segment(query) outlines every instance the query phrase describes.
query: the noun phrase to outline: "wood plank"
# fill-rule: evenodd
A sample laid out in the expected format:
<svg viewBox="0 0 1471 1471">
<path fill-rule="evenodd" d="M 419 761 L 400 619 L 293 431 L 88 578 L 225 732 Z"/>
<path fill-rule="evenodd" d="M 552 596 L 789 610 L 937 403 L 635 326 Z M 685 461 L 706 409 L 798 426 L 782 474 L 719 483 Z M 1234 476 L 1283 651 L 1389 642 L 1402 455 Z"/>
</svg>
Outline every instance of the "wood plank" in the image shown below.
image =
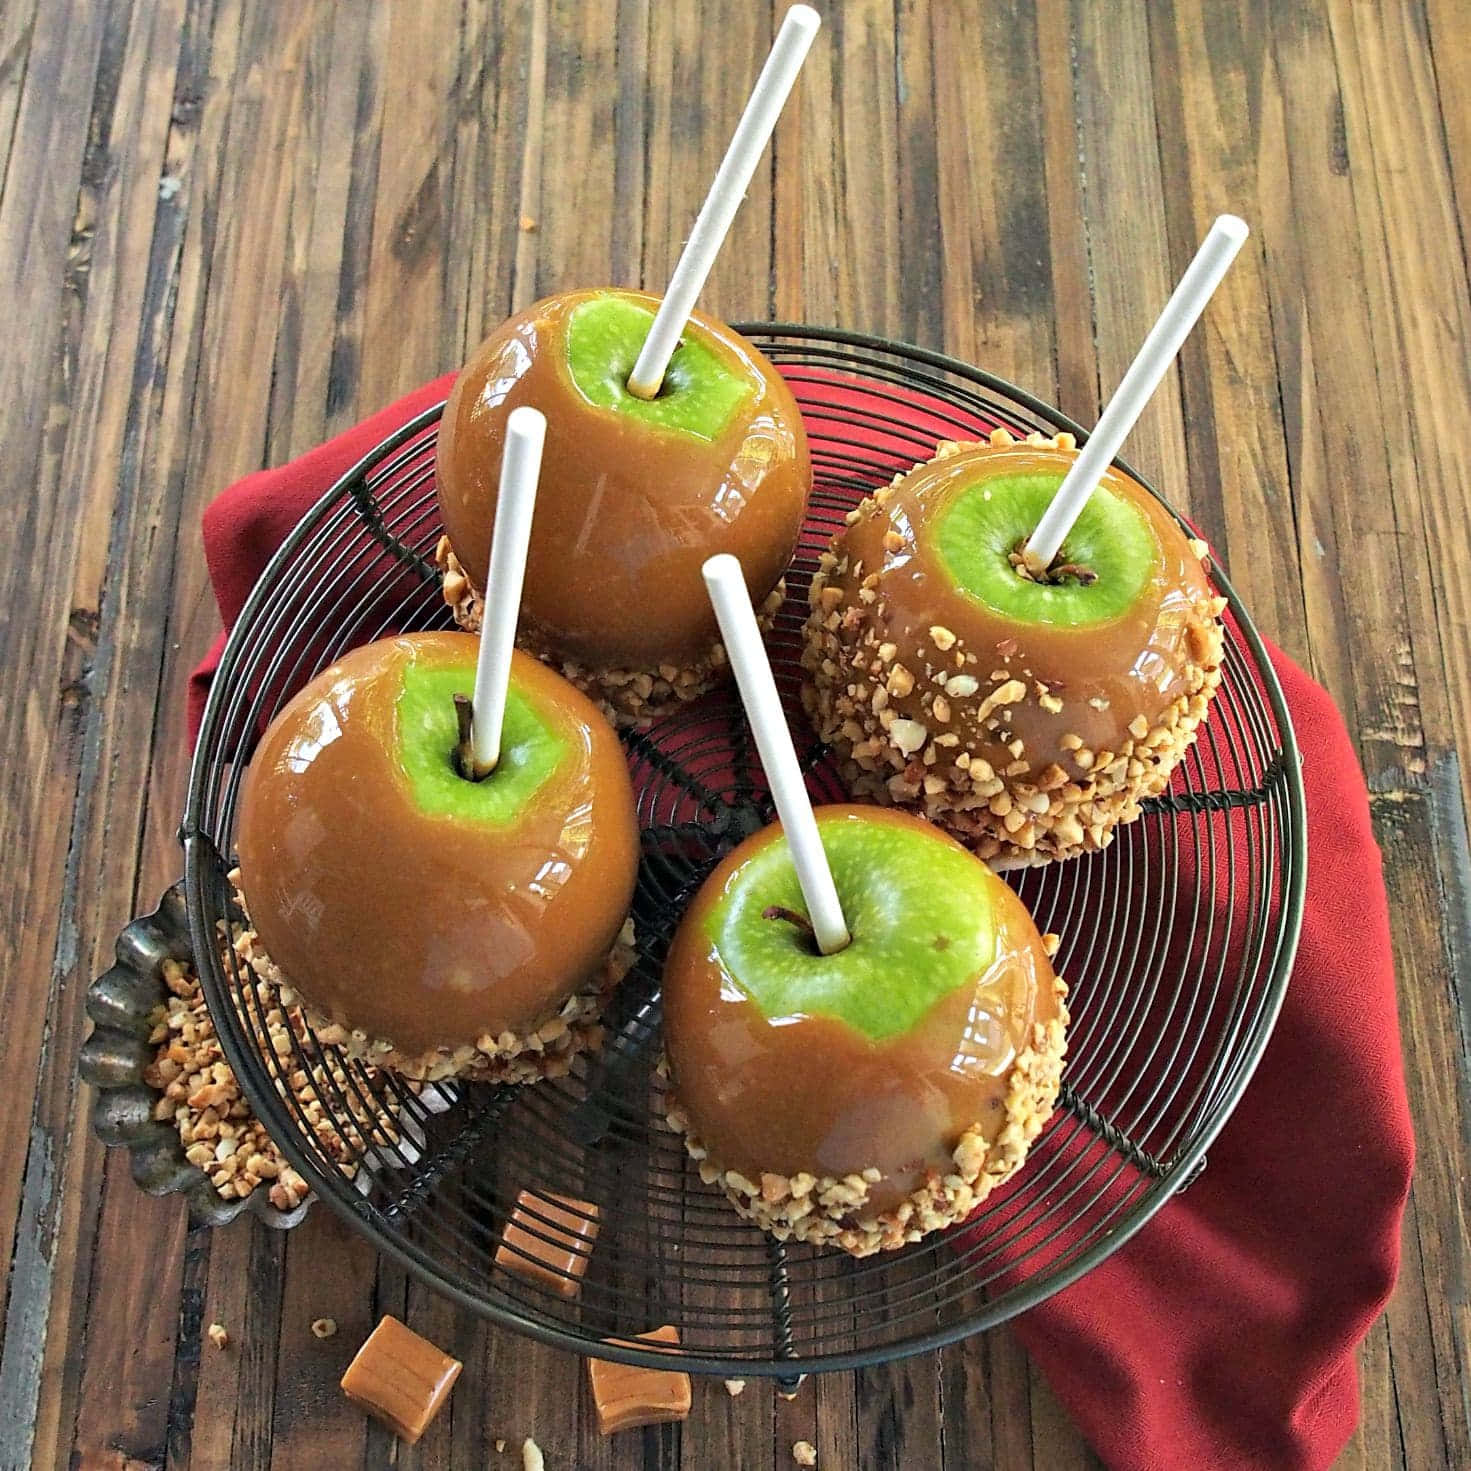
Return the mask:
<svg viewBox="0 0 1471 1471">
<path fill-rule="evenodd" d="M 0 202 L 2 202 L 21 95 L 25 78 L 37 8 L 37 0 L 7 5 L 0 15 Z"/>
<path fill-rule="evenodd" d="M 77 649 L 86 663 L 77 715 L 84 723 L 81 769 L 71 835 L 72 856 L 62 906 L 63 934 L 72 930 L 78 978 L 87 978 L 111 962 L 111 935 L 132 908 L 136 884 L 136 835 L 142 824 L 162 631 L 171 593 L 162 563 L 135 573 L 132 554 L 167 507 L 166 492 L 147 478 L 142 448 L 147 376 L 139 368 L 156 361 L 158 315 L 138 312 L 151 287 L 161 291 L 152 251 L 119 249 L 119 241 L 152 237 L 186 6 L 173 3 L 135 12 L 105 43 L 100 78 L 111 69 L 116 86 L 99 86 L 74 235 L 87 235 L 86 287 L 74 405 L 59 463 L 60 483 L 88 487 L 95 500 L 82 516 L 70 587 L 72 609 L 95 609 L 95 641 Z M 53 1217 L 45 1268 L 20 1284 L 28 1294 L 45 1295 L 49 1331 L 35 1409 L 35 1461 L 46 1465 L 70 1439 L 81 1368 L 64 1350 L 72 1317 L 85 1315 L 91 1277 L 91 1248 L 102 1181 L 101 1152 L 85 1131 L 92 1098 L 76 1081 L 77 1056 L 84 1029 L 82 984 L 56 991 L 43 1045 L 33 1130 L 52 1144 L 66 1207 Z M 172 1338 L 160 1323 L 151 1341 L 164 1367 L 172 1360 Z M 158 1212 L 144 1212 L 128 1225 L 135 1232 L 159 1228 Z M 164 1297 L 162 1319 L 172 1324 L 172 1305 Z M 167 1283 L 167 1254 L 159 1264 Z"/>
<path fill-rule="evenodd" d="M 1398 1426 L 1408 1465 L 1464 1465 L 1471 1457 L 1464 1373 L 1471 1347 L 1471 1305 L 1463 1288 L 1467 1270 L 1467 1206 L 1464 1184 L 1467 1138 L 1466 1042 L 1455 1007 L 1456 980 L 1466 959 L 1467 917 L 1471 903 L 1471 864 L 1453 757 L 1449 760 L 1429 793 L 1384 793 L 1373 800 L 1376 835 L 1385 851 L 1400 982 L 1400 1019 L 1409 1066 L 1406 1076 L 1414 1117 L 1421 1121 L 1412 1201 L 1406 1217 L 1400 1288 L 1390 1306 L 1387 1323 Z"/>
<path fill-rule="evenodd" d="M 720 18 L 720 65 L 708 64 L 709 10 L 693 0 L 672 0 L 649 10 L 647 88 L 643 119 L 645 143 L 642 281 L 648 290 L 662 293 L 770 46 L 773 20 L 765 5 L 730 7 Z M 805 158 L 805 153 L 789 153 L 795 120 L 807 120 L 811 98 L 819 95 L 821 48 L 815 46 L 777 131 L 774 148 L 760 166 L 701 297 L 701 308 L 727 320 L 762 319 L 768 315 L 772 261 L 773 207 L 770 184 L 775 156 Z M 557 259 L 565 249 L 551 229 L 542 231 L 541 249 Z M 555 210 L 546 212 L 549 225 L 556 223 Z"/>
<path fill-rule="evenodd" d="M 1404 573 L 1407 600 L 1414 597 L 1411 643 L 1422 676 L 1417 698 L 1429 740 L 1439 745 L 1471 728 L 1471 579 L 1463 558 L 1442 555 L 1462 535 L 1471 515 L 1471 459 L 1463 429 L 1471 398 L 1466 368 L 1471 344 L 1471 296 L 1463 258 L 1452 248 L 1426 248 L 1428 237 L 1455 246 L 1457 221 L 1428 44 L 1417 11 L 1386 10 L 1382 28 L 1335 2 L 1328 7 L 1335 48 L 1357 86 L 1345 97 L 1347 137 L 1354 156 L 1365 165 L 1356 200 L 1365 228 L 1380 229 L 1394 276 L 1382 296 L 1376 281 L 1369 302 L 1379 331 L 1382 372 L 1395 378 L 1393 387 L 1382 382 L 1384 420 L 1390 427 L 1392 503 L 1399 509 L 1411 559 Z M 1397 118 L 1395 128 L 1365 127 L 1368 115 Z M 1462 770 L 1462 801 L 1471 811 L 1471 775 Z"/>
<path fill-rule="evenodd" d="M 1044 154 L 1041 70 L 1058 59 L 1041 57 L 1032 5 L 1017 3 L 973 9 L 940 5 L 931 7 L 933 55 L 968 58 L 967 65 L 936 68 L 934 109 L 941 166 L 938 173 L 940 263 L 946 351 L 991 370 L 1050 401 L 1055 391 L 1055 350 L 1052 311 L 1053 294 L 1045 174 L 1042 168 L 1018 166 L 1021 160 L 1040 159 Z"/>
<path fill-rule="evenodd" d="M 459 330 L 443 318 L 450 264 L 446 258 L 446 190 L 449 174 L 449 100 L 454 83 L 461 33 L 458 6 L 391 6 L 381 61 L 381 115 L 372 120 L 380 139 L 373 203 L 372 231 L 363 265 L 367 272 L 360 372 L 360 413 L 381 406 L 451 366 L 458 357 Z M 397 65 L 397 59 L 410 56 L 421 59 L 416 66 Z"/>
<path fill-rule="evenodd" d="M 1075 39 L 1078 142 L 1094 299 L 1094 326 L 1103 400 L 1111 395 L 1188 261 L 1194 246 L 1173 248 L 1166 228 L 1158 123 L 1153 97 L 1146 7 L 1078 7 Z M 1129 438 L 1125 454 L 1180 510 L 1192 509 L 1178 375 L 1169 373 Z"/>
<path fill-rule="evenodd" d="M 1079 155 L 1074 36 L 1069 0 L 1041 0 L 1035 9 L 1046 209 L 1054 326 L 1056 405 L 1084 425 L 1095 423 L 1101 407 L 1097 354 L 1094 340 L 1092 292 Z"/>
<path fill-rule="evenodd" d="M 1459 247 L 1463 277 L 1467 270 L 1467 247 L 1471 237 L 1471 50 L 1464 45 L 1464 15 L 1456 0 L 1424 0 L 1428 52 L 1434 75 L 1436 112 L 1443 131 L 1445 148 L 1453 182 L 1453 201 L 1459 221 L 1458 240 L 1449 243 L 1451 248 Z"/>
<path fill-rule="evenodd" d="M 1263 630 L 1301 658 L 1308 648 L 1298 537 L 1285 434 L 1265 257 L 1287 243 L 1278 212 L 1257 202 L 1286 193 L 1285 152 L 1256 145 L 1256 109 L 1267 71 L 1263 32 L 1249 8 L 1221 6 L 1208 12 L 1182 6 L 1170 25 L 1161 17 L 1150 29 L 1167 219 L 1175 258 L 1188 258 L 1219 213 L 1242 213 L 1254 231 L 1180 355 L 1184 420 L 1190 427 L 1191 508 Z"/>
<path fill-rule="evenodd" d="M 82 487 L 57 483 L 80 333 L 77 278 L 72 273 L 72 226 L 82 179 L 87 127 L 106 19 L 95 7 L 58 5 L 45 8 L 32 34 L 0 221 L 0 281 L 38 283 L 17 296 L 13 329 L 27 350 L 0 356 L 0 438 L 8 446 L 3 477 L 6 504 L 15 508 L 9 555 L 0 565 L 0 648 L 5 649 L 0 737 L 11 757 L 0 780 L 0 838 L 4 851 L 28 855 L 0 891 L 0 1008 L 8 1020 L 0 1039 L 0 1066 L 13 1083 L 0 1098 L 0 1136 L 15 1143 L 0 1152 L 0 1238 L 14 1254 L 24 1172 L 30 1159 L 32 1102 L 49 989 L 76 963 L 59 932 L 58 920 L 83 730 L 82 648 L 93 632 L 87 613 L 73 626 L 68 572 L 77 542 Z M 17 1434 L 27 1426 L 28 1368 L 15 1368 L 19 1397 L 12 1406 L 7 1386 L 4 1417 L 14 1414 Z M 32 1198 L 33 1219 L 50 1210 L 51 1201 Z M 25 1348 L 39 1366 L 40 1343 Z M 45 1173 L 39 1153 L 33 1167 Z"/>
</svg>

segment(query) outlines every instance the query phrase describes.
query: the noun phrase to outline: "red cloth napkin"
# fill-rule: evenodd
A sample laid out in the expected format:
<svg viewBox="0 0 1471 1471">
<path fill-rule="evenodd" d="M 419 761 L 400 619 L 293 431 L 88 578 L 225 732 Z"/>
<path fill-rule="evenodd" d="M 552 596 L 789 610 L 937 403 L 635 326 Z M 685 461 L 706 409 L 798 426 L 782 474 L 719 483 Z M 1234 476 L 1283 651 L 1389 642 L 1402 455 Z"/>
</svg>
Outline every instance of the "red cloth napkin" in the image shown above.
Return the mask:
<svg viewBox="0 0 1471 1471">
<path fill-rule="evenodd" d="M 1361 774 L 1347 732 L 1328 695 L 1285 655 L 1272 650 L 1303 754 L 1309 823 L 1308 887 L 1300 949 L 1280 1018 L 1255 1078 L 1211 1151 L 1205 1173 L 1124 1247 L 1073 1286 L 1015 1321 L 1014 1329 L 1102 1459 L 1128 1471 L 1178 1471 L 1182 1468 L 1317 1468 L 1330 1466 L 1352 1431 L 1359 1413 L 1355 1348 L 1381 1311 L 1397 1276 L 1401 1216 L 1412 1170 L 1413 1142 L 1401 1060 L 1386 897 Z M 447 393 L 453 377 L 446 375 L 289 465 L 248 476 L 221 495 L 204 514 L 208 567 L 227 630 L 271 554 L 314 501 L 383 437 Z M 196 730 L 224 636 L 190 681 L 190 725 Z"/>
</svg>

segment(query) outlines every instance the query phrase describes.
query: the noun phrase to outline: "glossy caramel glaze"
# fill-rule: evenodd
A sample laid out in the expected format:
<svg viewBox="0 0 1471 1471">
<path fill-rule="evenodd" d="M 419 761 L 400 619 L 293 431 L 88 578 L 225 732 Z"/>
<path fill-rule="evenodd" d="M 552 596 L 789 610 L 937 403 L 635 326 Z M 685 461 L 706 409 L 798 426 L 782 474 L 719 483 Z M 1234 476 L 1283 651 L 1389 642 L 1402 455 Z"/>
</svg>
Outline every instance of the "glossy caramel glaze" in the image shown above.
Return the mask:
<svg viewBox="0 0 1471 1471">
<path fill-rule="evenodd" d="M 527 403 L 547 414 L 548 426 L 522 606 L 522 637 L 535 651 L 598 666 L 642 669 L 693 664 L 719 637 L 699 570 L 705 559 L 723 551 L 739 556 L 755 603 L 770 593 L 792 558 L 812 477 L 806 439 L 796 401 L 778 373 L 755 348 L 720 323 L 695 312 L 689 327 L 750 384 L 751 392 L 718 438 L 707 443 L 594 405 L 574 386 L 566 365 L 567 318 L 578 305 L 605 292 L 577 291 L 546 299 L 504 323 L 482 344 L 457 378 L 440 425 L 437 464 L 439 505 L 453 551 L 477 589 L 485 585 L 506 419 L 513 408 Z M 619 294 L 656 310 L 659 298 L 632 291 Z"/>
<path fill-rule="evenodd" d="M 470 1044 L 484 1034 L 521 1033 L 537 1025 L 596 972 L 626 919 L 636 873 L 638 838 L 630 779 L 620 744 L 590 702 L 544 666 L 517 652 L 512 665 L 513 685 L 566 746 L 556 767 L 505 827 L 424 814 L 414 802 L 402 764 L 395 759 L 396 705 L 407 664 L 464 671 L 466 693 L 472 690 L 477 640 L 463 633 L 402 636 L 359 648 L 316 678 L 287 705 L 265 734 L 245 776 L 238 829 L 241 881 L 252 922 L 271 957 L 307 1003 L 333 1020 L 410 1053 Z"/>
<path fill-rule="evenodd" d="M 873 502 L 840 539 L 853 601 L 866 575 L 878 573 L 872 628 L 878 644 L 892 643 L 897 650 L 882 673 L 886 683 L 895 663 L 914 675 L 914 688 L 905 695 L 889 691 L 888 707 L 937 731 L 942 726 L 960 734 L 960 746 L 1001 772 L 1018 759 L 1027 763 L 1023 781 L 1057 762 L 1070 777 L 1086 781 L 1089 772 L 1078 764 L 1078 750 L 1119 752 L 1131 738 L 1130 725 L 1141 717 L 1150 729 L 1185 691 L 1204 650 L 1199 629 L 1212 592 L 1200 559 L 1180 527 L 1153 495 L 1114 468 L 1104 483 L 1144 514 L 1159 544 L 1154 570 L 1132 608 L 1111 622 L 1071 628 L 1011 619 L 956 590 L 928 531 L 956 494 L 989 478 L 1040 472 L 1065 473 L 1074 451 L 1019 445 L 1005 448 L 970 447 L 922 466 Z M 994 728 L 975 716 L 986 696 L 1013 677 L 1026 686 L 1023 698 L 994 708 Z M 975 694 L 960 697 L 937 689 L 933 675 L 968 674 L 978 682 Z M 956 647 L 941 651 L 932 632 L 939 627 L 955 635 Z M 949 722 L 936 720 L 932 703 L 939 692 L 952 712 Z M 1078 747 L 1060 743 L 1064 734 L 1077 737 Z M 1016 739 L 1023 743 L 1019 759 L 1009 748 Z"/>
<path fill-rule="evenodd" d="M 680 925 L 665 965 L 663 995 L 665 1039 L 673 1087 L 693 1132 L 718 1165 L 759 1181 L 763 1173 L 845 1177 L 875 1167 L 882 1175 L 867 1194 L 866 1211 L 886 1211 L 921 1185 L 929 1173 L 952 1174 L 952 1152 L 964 1131 L 978 1126 L 988 1141 L 1003 1127 L 1008 1077 L 1019 1055 L 1031 1044 L 1036 1026 L 1062 1014 L 1060 987 L 1029 912 L 1003 881 L 991 875 L 996 943 L 993 961 L 980 975 L 941 998 L 908 1033 L 875 1043 L 843 1022 L 822 1015 L 767 1019 L 725 968 L 706 930 L 706 920 L 738 868 L 780 834 L 774 826 L 741 843 L 708 878 Z M 867 822 L 923 828 L 938 842 L 954 841 L 908 814 L 869 807 L 819 808 L 819 815 L 858 814 Z"/>
</svg>

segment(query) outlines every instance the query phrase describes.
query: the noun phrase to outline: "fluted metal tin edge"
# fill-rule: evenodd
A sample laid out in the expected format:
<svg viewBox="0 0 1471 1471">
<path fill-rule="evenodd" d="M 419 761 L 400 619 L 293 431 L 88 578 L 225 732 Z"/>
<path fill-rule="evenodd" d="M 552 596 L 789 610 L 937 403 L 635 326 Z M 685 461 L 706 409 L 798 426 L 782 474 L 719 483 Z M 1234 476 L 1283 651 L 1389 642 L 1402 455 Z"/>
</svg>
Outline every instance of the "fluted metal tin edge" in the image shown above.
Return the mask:
<svg viewBox="0 0 1471 1471">
<path fill-rule="evenodd" d="M 162 969 L 166 960 L 194 961 L 182 879 L 167 889 L 154 912 L 134 919 L 117 936 L 114 964 L 88 985 L 86 1009 L 94 1028 L 80 1049 L 79 1076 L 97 1091 L 92 1117 L 92 1130 L 105 1145 L 128 1150 L 134 1182 L 150 1196 L 183 1195 L 194 1223 L 225 1226 L 247 1210 L 273 1229 L 288 1229 L 301 1222 L 315 1197 L 311 1194 L 290 1212 L 273 1207 L 264 1188 L 242 1199 L 223 1198 L 202 1170 L 185 1159 L 184 1147 L 173 1124 L 152 1118 L 159 1093 L 143 1080 L 154 1050 L 148 1043 L 152 1012 L 168 998 Z"/>
</svg>

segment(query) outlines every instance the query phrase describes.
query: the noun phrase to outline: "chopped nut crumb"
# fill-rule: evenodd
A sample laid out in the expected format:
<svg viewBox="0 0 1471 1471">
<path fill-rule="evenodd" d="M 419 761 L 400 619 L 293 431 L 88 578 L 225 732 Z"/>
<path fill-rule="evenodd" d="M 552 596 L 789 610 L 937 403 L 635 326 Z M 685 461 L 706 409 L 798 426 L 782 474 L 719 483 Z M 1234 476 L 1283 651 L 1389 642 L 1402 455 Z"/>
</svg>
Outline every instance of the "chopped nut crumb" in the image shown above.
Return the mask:
<svg viewBox="0 0 1471 1471">
<path fill-rule="evenodd" d="M 795 1443 L 792 1449 L 793 1460 L 797 1465 L 810 1468 L 817 1466 L 817 1456 L 815 1448 L 810 1442 L 803 1440 Z"/>
<path fill-rule="evenodd" d="M 893 721 L 889 728 L 889 738 L 898 749 L 906 754 L 910 754 L 920 749 L 926 742 L 928 733 L 924 725 L 914 720 L 901 718 Z"/>
<path fill-rule="evenodd" d="M 311 1325 L 311 1332 L 319 1339 L 329 1339 L 337 1333 L 337 1325 L 334 1319 L 327 1317 L 323 1317 L 313 1321 Z"/>
<path fill-rule="evenodd" d="M 746 1386 L 746 1381 L 742 1379 L 725 1379 L 724 1384 L 727 1393 L 733 1397 L 740 1395 L 744 1390 Z"/>
<path fill-rule="evenodd" d="M 186 1160 L 201 1170 L 222 1199 L 244 1199 L 258 1188 L 266 1191 L 273 1206 L 286 1212 L 299 1206 L 309 1192 L 306 1181 L 285 1159 L 251 1110 L 223 1054 L 195 972 L 189 964 L 169 958 L 162 967 L 167 999 L 154 1011 L 149 1039 L 155 1050 L 142 1080 L 159 1094 L 152 1117 L 171 1123 L 179 1136 Z M 300 1102 L 311 1129 L 349 1177 L 357 1172 L 353 1157 L 365 1149 L 368 1137 L 398 1138 L 397 1124 L 386 1109 L 374 1118 L 372 1106 L 348 1084 L 342 1061 L 320 1050 L 311 1039 L 293 995 L 257 972 L 256 989 L 260 1020 L 255 1023 L 278 1058 L 302 1064 L 290 1068 L 285 1080 Z M 339 1121 L 324 1109 L 323 1096 L 347 1096 L 352 1122 Z"/>
<path fill-rule="evenodd" d="M 522 1450 L 522 1457 L 523 1471 L 545 1471 L 545 1463 L 542 1451 L 533 1439 L 528 1438 L 523 1441 Z"/>
<path fill-rule="evenodd" d="M 496 1438 L 494 1442 L 495 1449 L 499 1453 L 504 1453 L 507 1442 L 502 1438 Z"/>
<path fill-rule="evenodd" d="M 520 228 L 523 232 L 532 232 L 536 230 L 537 226 L 537 221 L 532 217 L 526 215 L 522 215 L 519 222 Z"/>
<path fill-rule="evenodd" d="M 212 1344 L 218 1349 L 224 1349 L 230 1341 L 228 1333 L 224 1326 L 217 1322 L 209 1324 L 207 1335 Z"/>
</svg>

